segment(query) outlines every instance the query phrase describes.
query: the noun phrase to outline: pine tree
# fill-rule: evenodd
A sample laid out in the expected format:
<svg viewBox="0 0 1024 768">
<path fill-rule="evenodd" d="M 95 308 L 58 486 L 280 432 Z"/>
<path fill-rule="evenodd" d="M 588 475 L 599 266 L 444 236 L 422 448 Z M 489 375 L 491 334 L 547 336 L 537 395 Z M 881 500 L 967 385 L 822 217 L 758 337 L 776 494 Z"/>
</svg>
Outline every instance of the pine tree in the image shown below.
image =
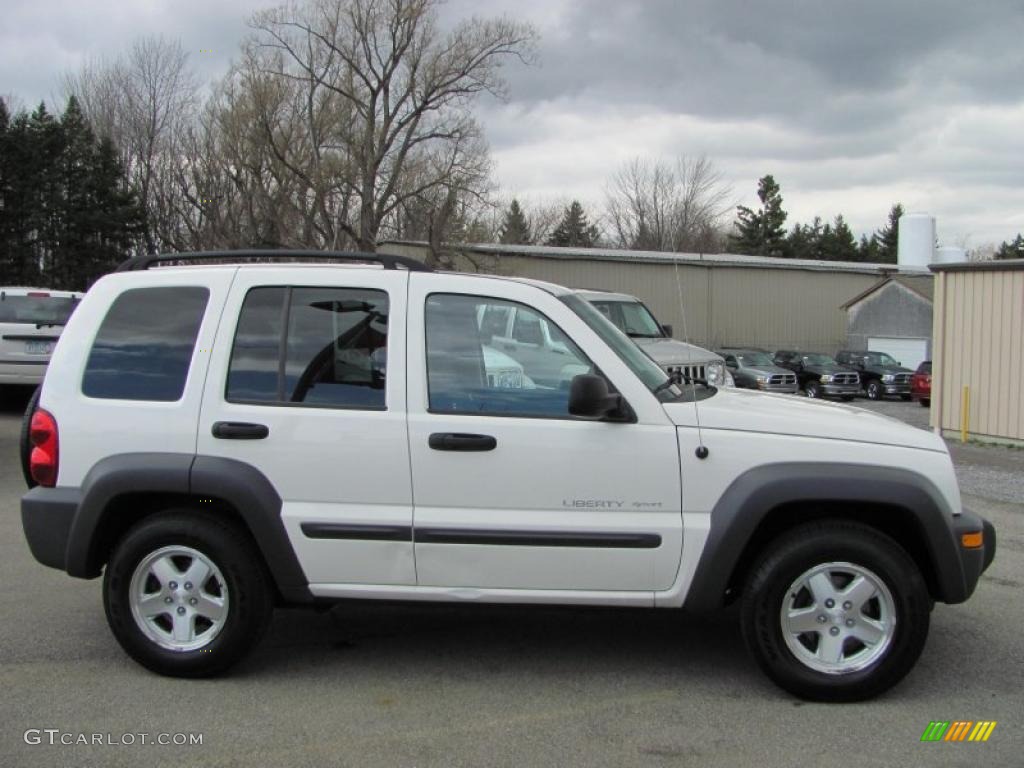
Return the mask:
<svg viewBox="0 0 1024 768">
<path fill-rule="evenodd" d="M 862 235 L 858 248 L 858 261 L 870 263 L 875 263 L 879 262 L 880 256 L 880 244 L 877 235 L 873 234 L 869 239 L 867 235 Z"/>
<path fill-rule="evenodd" d="M 532 238 L 528 222 L 517 200 L 513 199 L 505 216 L 500 231 L 499 242 L 503 244 L 532 244 Z"/>
<path fill-rule="evenodd" d="M 566 247 L 593 247 L 599 238 L 599 233 L 596 226 L 590 223 L 581 205 L 577 200 L 573 200 L 571 204 L 565 210 L 563 217 L 548 240 L 546 245 Z"/>
<path fill-rule="evenodd" d="M 1004 241 L 996 251 L 994 255 L 994 259 L 1020 259 L 1024 258 L 1024 237 L 1019 232 L 1012 241 L 1008 242 Z"/>
<path fill-rule="evenodd" d="M 737 253 L 770 256 L 782 256 L 786 254 L 784 225 L 787 214 L 782 208 L 782 198 L 779 185 L 775 181 L 772 175 L 766 175 L 758 181 L 758 197 L 762 205 L 756 212 L 745 206 L 739 206 L 736 225 L 737 234 L 730 236 L 730 248 Z"/>
<path fill-rule="evenodd" d="M 835 218 L 832 226 L 826 225 L 822 233 L 820 249 L 822 259 L 832 261 L 856 261 L 858 254 L 856 241 L 843 216 L 839 214 Z"/>
<path fill-rule="evenodd" d="M 877 232 L 878 245 L 877 262 L 897 264 L 898 248 L 898 232 L 899 218 L 905 213 L 902 204 L 898 202 L 890 209 L 886 226 Z"/>
</svg>

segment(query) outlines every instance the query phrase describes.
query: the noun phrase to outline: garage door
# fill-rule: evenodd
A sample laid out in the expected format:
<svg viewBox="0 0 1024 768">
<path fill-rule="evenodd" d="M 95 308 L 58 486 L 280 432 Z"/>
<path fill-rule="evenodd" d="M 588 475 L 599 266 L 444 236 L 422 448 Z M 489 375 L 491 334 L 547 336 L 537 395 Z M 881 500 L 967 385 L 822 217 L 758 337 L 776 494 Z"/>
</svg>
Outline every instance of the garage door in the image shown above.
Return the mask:
<svg viewBox="0 0 1024 768">
<path fill-rule="evenodd" d="M 902 363 L 903 366 L 915 370 L 921 362 L 927 359 L 928 339 L 872 337 L 868 339 L 868 351 L 877 351 L 887 353 Z"/>
</svg>

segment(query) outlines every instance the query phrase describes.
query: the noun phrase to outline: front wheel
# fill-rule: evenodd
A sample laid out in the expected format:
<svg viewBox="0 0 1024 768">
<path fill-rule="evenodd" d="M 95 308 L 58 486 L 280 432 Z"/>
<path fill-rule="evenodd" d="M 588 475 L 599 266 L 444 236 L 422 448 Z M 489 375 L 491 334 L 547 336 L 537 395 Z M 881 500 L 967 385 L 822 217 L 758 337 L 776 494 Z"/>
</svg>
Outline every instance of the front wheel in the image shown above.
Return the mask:
<svg viewBox="0 0 1024 768">
<path fill-rule="evenodd" d="M 926 398 L 922 398 L 918 401 L 922 407 L 930 407 L 930 399 Z"/>
<path fill-rule="evenodd" d="M 846 521 L 829 521 L 802 526 L 781 537 L 765 551 L 752 570 L 745 587 L 741 612 L 744 638 L 754 658 L 769 677 L 781 687 L 802 698 L 819 701 L 856 701 L 876 696 L 899 682 L 916 662 L 927 638 L 930 616 L 930 599 L 923 578 L 913 560 L 892 539 L 869 527 Z"/>
<path fill-rule="evenodd" d="M 244 532 L 212 515 L 181 509 L 148 518 L 129 531 L 116 546 L 105 573 L 103 593 L 108 624 L 123 649 L 139 663 L 157 673 L 179 677 L 204 677 L 222 672 L 245 656 L 259 641 L 270 622 L 273 606 L 270 585 L 257 549 Z"/>
<path fill-rule="evenodd" d="M 876 380 L 871 380 L 866 387 L 866 394 L 868 399 L 877 401 L 883 399 L 884 393 L 881 383 Z"/>
<path fill-rule="evenodd" d="M 820 384 L 815 381 L 808 381 L 805 386 L 805 393 L 808 398 L 819 398 L 821 394 Z"/>
</svg>

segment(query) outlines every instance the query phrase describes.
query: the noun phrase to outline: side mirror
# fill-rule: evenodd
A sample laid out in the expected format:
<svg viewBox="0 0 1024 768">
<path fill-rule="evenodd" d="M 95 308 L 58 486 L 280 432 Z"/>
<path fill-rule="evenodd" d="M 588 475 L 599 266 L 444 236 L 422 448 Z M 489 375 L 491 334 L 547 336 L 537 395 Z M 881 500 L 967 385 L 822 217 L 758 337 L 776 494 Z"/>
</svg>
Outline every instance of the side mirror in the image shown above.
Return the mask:
<svg viewBox="0 0 1024 768">
<path fill-rule="evenodd" d="M 571 415 L 597 419 L 608 417 L 622 416 L 624 402 L 620 394 L 610 394 L 604 377 L 591 374 L 579 374 L 572 378 L 569 392 L 568 409 Z"/>
<path fill-rule="evenodd" d="M 662 324 L 661 327 L 664 336 L 669 338 L 673 337 L 673 326 L 670 324 Z"/>
</svg>

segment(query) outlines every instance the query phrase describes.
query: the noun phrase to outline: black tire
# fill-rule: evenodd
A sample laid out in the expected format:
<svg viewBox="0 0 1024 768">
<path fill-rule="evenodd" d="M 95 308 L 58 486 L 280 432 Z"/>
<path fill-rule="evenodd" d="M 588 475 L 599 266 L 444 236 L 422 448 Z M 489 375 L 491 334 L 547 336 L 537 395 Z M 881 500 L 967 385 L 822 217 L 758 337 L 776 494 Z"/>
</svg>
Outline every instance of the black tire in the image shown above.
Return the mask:
<svg viewBox="0 0 1024 768">
<path fill-rule="evenodd" d="M 870 380 L 866 387 L 866 395 L 868 399 L 876 401 L 884 399 L 884 391 L 881 384 L 877 379 Z"/>
<path fill-rule="evenodd" d="M 804 387 L 807 398 L 819 398 L 821 395 L 821 390 L 819 382 L 811 380 L 807 382 Z"/>
<path fill-rule="evenodd" d="M 922 407 L 930 407 L 930 399 L 926 398 L 923 398 L 919 400 L 919 402 Z"/>
<path fill-rule="evenodd" d="M 246 533 L 212 515 L 188 509 L 174 509 L 145 519 L 126 533 L 117 544 L 105 572 L 103 588 L 105 610 L 109 626 L 123 649 L 144 667 L 163 675 L 188 678 L 205 677 L 223 672 L 250 652 L 264 635 L 272 617 L 273 603 L 270 581 L 259 552 Z M 133 575 L 144 560 L 163 548 L 187 548 L 200 554 L 213 564 L 223 578 L 223 586 L 214 579 L 203 583 L 226 599 L 226 616 L 214 636 L 206 642 L 198 636 L 195 647 L 176 649 L 161 646 L 145 632 L 133 615 L 131 590 Z M 170 624 L 174 615 L 169 610 L 161 619 Z M 176 594 L 188 595 L 181 584 Z"/>
<path fill-rule="evenodd" d="M 743 635 L 748 648 L 763 671 L 782 688 L 804 699 L 829 702 L 858 701 L 876 696 L 899 682 L 915 664 L 926 642 L 932 605 L 923 577 L 913 560 L 889 537 L 872 528 L 854 522 L 834 520 L 809 524 L 788 532 L 771 544 L 755 564 L 745 585 L 741 609 Z M 891 596 L 891 617 L 886 634 L 876 650 L 837 629 L 859 614 L 856 608 L 846 613 L 846 604 L 829 606 L 813 618 L 818 623 L 827 612 L 828 616 L 822 627 L 839 636 L 840 649 L 853 649 L 848 668 L 822 672 L 796 654 L 790 644 L 828 641 L 823 632 L 813 631 L 784 638 L 782 613 L 787 601 L 797 601 L 799 589 L 790 592 L 796 581 L 816 567 L 833 564 L 838 572 L 851 566 L 875 575 Z M 858 647 L 866 656 L 861 667 L 856 667 Z M 863 603 L 871 611 L 884 600 L 877 591 L 879 603 Z M 805 650 L 808 656 L 820 651 L 823 646 Z M 862 612 L 858 620 L 872 617 Z"/>
<path fill-rule="evenodd" d="M 36 487 L 37 483 L 31 476 L 30 467 L 31 444 L 29 435 L 32 417 L 38 405 L 41 392 L 41 385 L 36 387 L 28 403 L 22 419 L 19 444 L 21 469 L 28 489 Z"/>
</svg>

